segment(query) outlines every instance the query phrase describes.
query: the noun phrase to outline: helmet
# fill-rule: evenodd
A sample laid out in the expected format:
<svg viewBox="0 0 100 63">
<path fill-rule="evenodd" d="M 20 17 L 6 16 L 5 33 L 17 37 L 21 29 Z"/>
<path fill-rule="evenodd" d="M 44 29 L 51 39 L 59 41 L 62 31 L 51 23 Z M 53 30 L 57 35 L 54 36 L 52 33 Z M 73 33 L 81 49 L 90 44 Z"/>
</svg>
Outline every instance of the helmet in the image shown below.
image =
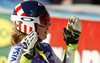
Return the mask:
<svg viewBox="0 0 100 63">
<path fill-rule="evenodd" d="M 50 25 L 50 18 L 49 14 L 46 9 L 44 5 L 39 2 L 35 1 L 27 1 L 23 2 L 17 5 L 14 10 L 12 15 L 11 16 L 11 21 L 13 21 L 14 27 L 16 29 L 21 32 L 26 34 L 32 31 L 35 31 L 35 27 L 34 23 L 36 23 L 40 25 L 45 26 Z"/>
</svg>

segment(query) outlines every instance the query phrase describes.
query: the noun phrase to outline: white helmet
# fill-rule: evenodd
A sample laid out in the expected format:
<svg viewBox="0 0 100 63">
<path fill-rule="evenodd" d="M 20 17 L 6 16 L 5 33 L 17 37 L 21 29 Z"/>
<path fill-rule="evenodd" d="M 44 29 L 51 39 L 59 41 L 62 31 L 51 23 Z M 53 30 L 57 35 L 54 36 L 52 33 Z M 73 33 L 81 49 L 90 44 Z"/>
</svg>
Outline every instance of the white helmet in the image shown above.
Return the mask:
<svg viewBox="0 0 100 63">
<path fill-rule="evenodd" d="M 44 5 L 39 2 L 33 1 L 27 1 L 23 2 L 17 5 L 14 10 L 13 13 L 13 15 L 11 15 L 11 21 L 13 21 L 15 29 L 16 29 L 21 32 L 26 34 L 32 31 L 35 31 L 35 27 L 36 28 L 34 24 L 35 23 L 36 23 L 43 26 L 50 25 L 50 18 L 49 14 L 46 9 Z"/>
</svg>

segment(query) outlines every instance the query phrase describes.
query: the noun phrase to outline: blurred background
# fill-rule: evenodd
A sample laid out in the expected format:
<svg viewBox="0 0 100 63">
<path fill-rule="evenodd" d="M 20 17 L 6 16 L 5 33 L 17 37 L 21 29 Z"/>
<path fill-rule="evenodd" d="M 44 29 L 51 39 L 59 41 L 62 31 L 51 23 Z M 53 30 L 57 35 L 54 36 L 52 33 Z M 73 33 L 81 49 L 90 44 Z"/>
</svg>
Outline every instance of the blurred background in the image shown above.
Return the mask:
<svg viewBox="0 0 100 63">
<path fill-rule="evenodd" d="M 79 44 L 77 50 L 75 54 L 75 63 L 100 63 L 100 36 L 100 28 L 99 30 L 100 24 L 100 0 L 35 0 L 43 3 L 46 7 L 47 9 L 50 14 L 51 18 L 51 25 L 47 35 L 47 39 L 43 41 L 49 43 L 52 47 L 57 56 L 62 60 L 63 56 L 63 52 L 65 48 L 65 42 L 63 40 L 63 33 L 62 35 L 63 28 L 67 26 L 68 18 L 71 16 L 76 16 L 80 18 L 82 26 L 82 30 L 81 35 L 79 39 Z M 10 17 L 12 13 L 15 6 L 21 2 L 26 1 L 28 0 L 0 0 L 0 63 L 7 63 L 8 54 L 11 46 L 10 41 L 10 34 L 12 30 L 13 26 L 12 21 L 11 23 Z"/>
</svg>

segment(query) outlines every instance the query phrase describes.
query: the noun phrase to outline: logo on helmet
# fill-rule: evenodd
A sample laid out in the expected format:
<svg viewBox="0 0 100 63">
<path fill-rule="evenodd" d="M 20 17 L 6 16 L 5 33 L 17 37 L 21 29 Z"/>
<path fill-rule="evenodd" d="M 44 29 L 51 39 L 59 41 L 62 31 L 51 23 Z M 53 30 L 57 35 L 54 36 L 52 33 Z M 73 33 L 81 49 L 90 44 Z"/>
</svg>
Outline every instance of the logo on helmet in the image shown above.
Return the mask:
<svg viewBox="0 0 100 63">
<path fill-rule="evenodd" d="M 38 4 L 39 6 L 43 6 L 43 3 L 42 5 L 39 1 Z"/>
<path fill-rule="evenodd" d="M 27 17 L 22 17 L 21 20 L 29 22 L 32 21 L 34 21 L 34 19 Z"/>
</svg>

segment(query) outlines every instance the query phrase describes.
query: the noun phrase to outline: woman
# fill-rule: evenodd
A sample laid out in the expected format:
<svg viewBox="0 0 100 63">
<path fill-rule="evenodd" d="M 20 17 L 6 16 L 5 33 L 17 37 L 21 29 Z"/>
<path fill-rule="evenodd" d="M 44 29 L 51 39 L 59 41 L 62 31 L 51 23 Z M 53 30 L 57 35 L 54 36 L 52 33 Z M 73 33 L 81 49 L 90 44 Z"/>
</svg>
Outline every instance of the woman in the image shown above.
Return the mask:
<svg viewBox="0 0 100 63">
<path fill-rule="evenodd" d="M 12 38 L 11 42 L 12 46 L 9 53 L 8 58 L 8 63 L 62 63 L 55 54 L 51 48 L 52 47 L 48 44 L 41 41 L 47 38 L 47 31 L 49 30 L 50 22 L 50 18 L 49 14 L 46 9 L 44 5 L 39 2 L 33 1 L 26 1 L 21 3 L 16 6 L 13 12 L 13 16 L 12 14 L 11 19 L 13 21 L 14 25 L 14 29 L 11 36 Z M 66 51 L 64 59 L 64 61 L 62 62 L 67 63 L 72 63 L 73 61 L 73 53 L 77 48 L 78 39 L 81 31 L 81 24 L 80 20 L 76 17 L 73 17 L 73 16 L 69 18 L 69 23 L 68 21 L 67 30 L 65 27 L 63 31 L 64 37 L 64 39 L 66 43 L 67 47 L 66 46 Z M 69 58 L 67 59 L 66 55 L 69 55 Z M 73 46 L 74 46 L 74 49 L 70 48 Z M 68 46 L 73 45 L 70 47 Z M 68 54 L 67 52 L 68 50 Z"/>
</svg>

